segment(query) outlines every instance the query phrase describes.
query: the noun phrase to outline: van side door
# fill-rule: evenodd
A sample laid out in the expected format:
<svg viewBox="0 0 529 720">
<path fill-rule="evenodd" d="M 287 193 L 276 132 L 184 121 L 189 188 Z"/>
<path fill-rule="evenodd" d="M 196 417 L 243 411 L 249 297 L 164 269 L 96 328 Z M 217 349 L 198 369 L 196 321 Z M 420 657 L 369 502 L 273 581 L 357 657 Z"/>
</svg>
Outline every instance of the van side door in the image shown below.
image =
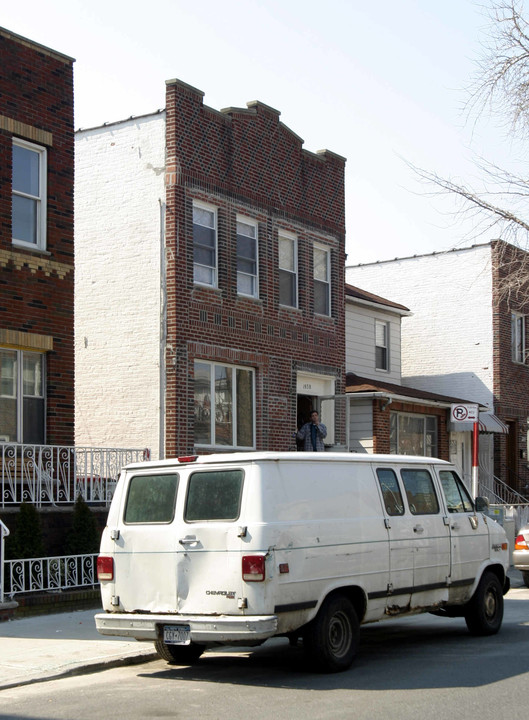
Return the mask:
<svg viewBox="0 0 529 720">
<path fill-rule="evenodd" d="M 439 500 L 434 479 L 430 470 L 425 467 L 410 467 L 399 470 L 404 487 L 407 504 L 410 512 L 414 551 L 413 552 L 413 590 L 411 600 L 411 608 L 431 607 L 448 599 L 448 586 L 450 571 L 450 561 L 451 551 L 449 521 L 444 509 Z"/>
<path fill-rule="evenodd" d="M 396 472 L 393 468 L 385 467 L 377 467 L 376 473 L 382 497 L 382 502 L 385 515 L 385 524 L 388 532 L 389 544 L 389 581 L 386 608 L 386 613 L 391 614 L 401 612 L 409 608 L 413 583 L 414 559 L 414 540 L 410 532 L 410 521 L 405 512 L 405 506 Z"/>
<path fill-rule="evenodd" d="M 457 600 L 456 595 L 472 585 L 482 563 L 490 555 L 488 527 L 484 518 L 481 514 L 474 511 L 474 505 L 468 492 L 462 481 L 454 470 L 439 470 L 439 476 L 444 495 L 449 516 L 451 539 L 451 571 L 450 575 L 451 601 Z"/>
</svg>

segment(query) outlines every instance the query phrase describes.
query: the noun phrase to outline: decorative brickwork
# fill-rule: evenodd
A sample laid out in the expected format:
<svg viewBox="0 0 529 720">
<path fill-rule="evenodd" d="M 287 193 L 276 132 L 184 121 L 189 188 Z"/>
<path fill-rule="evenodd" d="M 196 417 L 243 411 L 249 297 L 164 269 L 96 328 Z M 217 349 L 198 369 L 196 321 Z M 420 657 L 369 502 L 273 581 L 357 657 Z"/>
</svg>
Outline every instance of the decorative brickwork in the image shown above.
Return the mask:
<svg viewBox="0 0 529 720">
<path fill-rule="evenodd" d="M 53 339 L 52 348 L 47 351 L 47 443 L 70 445 L 74 442 L 74 366 L 73 333 L 74 250 L 73 239 L 73 173 L 74 169 L 73 104 L 73 60 L 65 56 L 4 30 L 0 29 L 0 56 L 2 60 L 2 71 L 0 75 L 0 330 L 46 336 Z M 44 252 L 12 245 L 12 209 L 11 205 L 12 145 L 13 137 L 31 141 L 45 147 L 47 155 L 47 209 L 46 248 Z"/>
<path fill-rule="evenodd" d="M 327 151 L 315 155 L 304 150 L 300 139 L 279 121 L 279 113 L 260 102 L 250 103 L 247 109 L 230 108 L 219 113 L 203 105 L 203 93 L 177 80 L 167 82 L 166 113 L 166 187 L 167 305 L 168 331 L 166 413 L 166 455 L 194 451 L 194 361 L 201 358 L 256 369 L 256 449 L 289 450 L 296 425 L 296 373 L 300 369 L 334 377 L 336 394 L 343 392 L 345 347 L 343 270 L 345 258 L 344 159 Z M 216 288 L 193 285 L 193 200 L 207 203 L 218 210 L 218 280 Z M 259 260 L 259 298 L 237 295 L 236 226 L 237 212 L 258 222 Z M 294 233 L 298 241 L 299 306 L 293 309 L 279 305 L 278 231 Z M 313 309 L 313 243 L 331 250 L 331 316 L 315 315 Z"/>
</svg>

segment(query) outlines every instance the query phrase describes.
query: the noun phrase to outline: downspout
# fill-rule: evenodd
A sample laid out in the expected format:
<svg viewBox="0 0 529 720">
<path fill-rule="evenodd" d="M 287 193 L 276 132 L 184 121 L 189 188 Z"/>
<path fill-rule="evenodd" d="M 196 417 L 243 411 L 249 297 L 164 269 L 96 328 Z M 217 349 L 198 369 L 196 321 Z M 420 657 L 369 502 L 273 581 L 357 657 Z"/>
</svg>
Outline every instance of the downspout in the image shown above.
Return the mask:
<svg viewBox="0 0 529 720">
<path fill-rule="evenodd" d="M 166 354 L 167 332 L 167 293 L 166 270 L 165 235 L 165 204 L 159 198 L 160 216 L 160 328 L 159 361 L 160 374 L 159 381 L 159 446 L 158 455 L 159 459 L 164 459 L 165 455 L 165 414 L 166 392 Z"/>
</svg>

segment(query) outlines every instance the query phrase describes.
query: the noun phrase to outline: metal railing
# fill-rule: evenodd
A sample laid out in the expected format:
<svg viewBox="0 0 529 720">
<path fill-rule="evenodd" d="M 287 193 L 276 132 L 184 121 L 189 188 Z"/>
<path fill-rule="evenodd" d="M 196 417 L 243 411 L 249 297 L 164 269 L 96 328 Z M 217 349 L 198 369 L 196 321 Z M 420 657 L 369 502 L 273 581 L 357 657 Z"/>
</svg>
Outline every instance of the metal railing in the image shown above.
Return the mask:
<svg viewBox="0 0 529 720">
<path fill-rule="evenodd" d="M 81 447 L 19 444 L 14 443 L 0 443 L 0 508 L 17 505 L 23 502 L 31 503 L 37 507 L 73 503 L 80 494 L 86 502 L 109 505 L 117 482 L 120 469 L 128 463 L 143 461 L 150 458 L 150 451 L 146 449 L 91 448 Z"/>
<path fill-rule="evenodd" d="M 4 575 L 0 591 L 0 603 L 4 597 L 12 598 L 17 594 L 36 592 L 57 592 L 69 589 L 85 587 L 93 587 L 98 585 L 97 574 L 97 554 L 88 554 L 86 555 L 68 555 L 52 557 L 8 560 L 4 560 Z"/>
<path fill-rule="evenodd" d="M 495 476 L 492 478 L 493 488 L 480 477 L 478 485 L 478 494 L 484 496 L 488 497 L 491 503 L 496 504 L 513 506 L 529 504 L 529 499 L 514 490 L 506 483 L 499 478 Z"/>
<path fill-rule="evenodd" d="M 5 549 L 4 538 L 8 536 L 10 532 L 6 525 L 0 520 L 0 604 L 4 603 L 4 567 Z"/>
</svg>

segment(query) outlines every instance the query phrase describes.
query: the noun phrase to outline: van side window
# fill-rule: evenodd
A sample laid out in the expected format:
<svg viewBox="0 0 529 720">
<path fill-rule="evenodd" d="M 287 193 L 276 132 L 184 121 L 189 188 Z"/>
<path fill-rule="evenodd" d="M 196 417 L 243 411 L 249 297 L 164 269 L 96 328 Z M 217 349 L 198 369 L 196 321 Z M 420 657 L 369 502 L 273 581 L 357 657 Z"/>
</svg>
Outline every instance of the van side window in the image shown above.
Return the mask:
<svg viewBox="0 0 529 720">
<path fill-rule="evenodd" d="M 134 523 L 171 523 L 174 517 L 174 511 L 178 485 L 178 474 L 164 474 L 162 475 L 140 475 L 132 477 L 129 483 L 124 515 L 124 522 L 129 524 Z"/>
<path fill-rule="evenodd" d="M 473 503 L 467 490 L 460 479 L 454 471 L 439 471 L 440 478 L 447 504 L 448 511 L 452 513 L 473 512 Z"/>
<path fill-rule="evenodd" d="M 184 517 L 185 521 L 190 522 L 214 520 L 235 520 L 239 517 L 243 482 L 243 470 L 224 471 L 196 472 L 189 477 L 187 496 Z"/>
<path fill-rule="evenodd" d="M 376 471 L 382 493 L 385 510 L 389 516 L 404 515 L 404 505 L 396 474 L 392 469 L 385 469 L 379 468 Z"/>
<path fill-rule="evenodd" d="M 422 469 L 401 469 L 401 475 L 404 485 L 409 508 L 412 515 L 433 514 L 439 513 L 439 504 L 430 473 L 426 470 Z"/>
</svg>

